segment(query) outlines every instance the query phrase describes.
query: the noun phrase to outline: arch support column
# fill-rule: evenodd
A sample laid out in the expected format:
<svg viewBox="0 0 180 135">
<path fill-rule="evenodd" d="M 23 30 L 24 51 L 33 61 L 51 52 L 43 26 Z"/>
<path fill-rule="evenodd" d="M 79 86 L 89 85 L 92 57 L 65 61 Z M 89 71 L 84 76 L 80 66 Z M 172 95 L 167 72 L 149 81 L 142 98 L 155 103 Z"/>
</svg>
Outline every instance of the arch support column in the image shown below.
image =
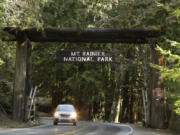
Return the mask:
<svg viewBox="0 0 180 135">
<path fill-rule="evenodd" d="M 26 112 L 27 108 L 26 106 L 27 102 L 27 98 L 30 90 L 30 81 L 31 63 L 31 45 L 29 40 L 27 39 L 23 41 L 18 41 L 16 45 L 16 54 L 15 71 L 15 76 L 13 94 L 14 92 L 13 99 L 13 119 L 17 121 L 25 121 L 26 119 Z"/>
</svg>

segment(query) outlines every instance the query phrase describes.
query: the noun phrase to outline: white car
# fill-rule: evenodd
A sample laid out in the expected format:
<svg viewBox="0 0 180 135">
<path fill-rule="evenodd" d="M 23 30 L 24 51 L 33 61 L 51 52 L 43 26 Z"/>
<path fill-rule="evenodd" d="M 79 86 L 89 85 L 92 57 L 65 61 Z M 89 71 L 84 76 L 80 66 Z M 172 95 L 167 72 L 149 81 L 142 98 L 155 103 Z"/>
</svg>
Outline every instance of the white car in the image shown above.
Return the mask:
<svg viewBox="0 0 180 135">
<path fill-rule="evenodd" d="M 54 120 L 53 124 L 56 125 L 59 123 L 57 122 L 66 122 L 70 123 L 69 122 L 73 123 L 74 127 L 76 125 L 77 121 L 77 116 L 74 106 L 69 104 L 62 104 L 58 105 L 54 114 Z"/>
</svg>

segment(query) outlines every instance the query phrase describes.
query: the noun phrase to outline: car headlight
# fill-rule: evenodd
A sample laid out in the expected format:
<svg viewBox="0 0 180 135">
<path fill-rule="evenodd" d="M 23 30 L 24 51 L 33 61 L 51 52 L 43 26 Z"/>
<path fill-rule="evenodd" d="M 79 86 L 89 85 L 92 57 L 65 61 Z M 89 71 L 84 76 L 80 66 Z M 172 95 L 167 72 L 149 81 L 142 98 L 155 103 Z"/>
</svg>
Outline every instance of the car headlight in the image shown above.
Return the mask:
<svg viewBox="0 0 180 135">
<path fill-rule="evenodd" d="M 59 115 L 59 113 L 57 112 L 55 112 L 54 117 L 58 117 Z"/>
<path fill-rule="evenodd" d="M 72 118 L 76 118 L 77 116 L 77 115 L 74 111 L 71 115 Z"/>
</svg>

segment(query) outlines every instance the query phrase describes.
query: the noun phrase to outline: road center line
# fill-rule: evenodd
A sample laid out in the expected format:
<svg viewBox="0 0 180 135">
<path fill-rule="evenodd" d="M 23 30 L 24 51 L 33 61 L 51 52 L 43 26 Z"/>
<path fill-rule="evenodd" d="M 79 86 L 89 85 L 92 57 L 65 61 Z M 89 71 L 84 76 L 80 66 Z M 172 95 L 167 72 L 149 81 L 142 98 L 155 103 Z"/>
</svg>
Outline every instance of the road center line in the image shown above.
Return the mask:
<svg viewBox="0 0 180 135">
<path fill-rule="evenodd" d="M 83 127 L 70 131 L 68 131 L 63 133 L 57 134 L 60 135 L 64 135 L 73 134 L 81 131 L 82 130 L 83 130 L 88 127 L 84 126 Z"/>
</svg>

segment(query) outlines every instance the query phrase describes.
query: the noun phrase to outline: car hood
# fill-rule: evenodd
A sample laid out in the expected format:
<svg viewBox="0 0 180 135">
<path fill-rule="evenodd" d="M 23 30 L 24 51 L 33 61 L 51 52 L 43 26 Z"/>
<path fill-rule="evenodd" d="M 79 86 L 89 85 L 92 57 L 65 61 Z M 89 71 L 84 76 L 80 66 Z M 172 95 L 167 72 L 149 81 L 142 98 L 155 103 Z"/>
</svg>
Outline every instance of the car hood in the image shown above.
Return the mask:
<svg viewBox="0 0 180 135">
<path fill-rule="evenodd" d="M 73 112 L 61 111 L 57 113 L 62 114 L 71 114 L 75 112 L 71 111 Z"/>
</svg>

